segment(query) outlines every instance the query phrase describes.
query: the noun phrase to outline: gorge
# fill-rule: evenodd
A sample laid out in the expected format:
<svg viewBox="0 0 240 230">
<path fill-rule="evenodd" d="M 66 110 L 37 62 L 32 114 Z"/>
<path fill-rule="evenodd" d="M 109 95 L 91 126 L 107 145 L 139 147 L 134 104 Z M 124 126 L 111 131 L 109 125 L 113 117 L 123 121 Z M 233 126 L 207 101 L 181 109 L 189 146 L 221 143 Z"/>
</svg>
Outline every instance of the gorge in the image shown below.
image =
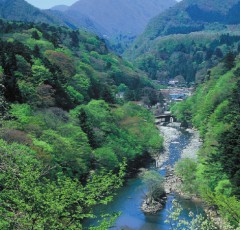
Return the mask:
<svg viewBox="0 0 240 230">
<path fill-rule="evenodd" d="M 182 157 L 188 157 L 195 158 L 201 143 L 195 130 L 180 128 L 180 123 L 173 123 L 167 126 L 159 126 L 160 133 L 163 135 L 165 141 L 164 146 L 164 153 L 159 153 L 157 168 L 155 163 L 148 166 L 148 169 L 155 170 L 160 174 L 165 177 L 166 184 L 165 186 L 168 191 L 166 203 L 160 211 L 150 214 L 146 214 L 140 209 L 146 192 L 146 187 L 139 176 L 129 179 L 123 187 L 118 191 L 116 196 L 113 201 L 106 206 L 98 206 L 95 211 L 97 216 L 102 213 L 108 213 L 121 212 L 121 214 L 114 225 L 109 229 L 141 229 L 158 230 L 156 229 L 166 230 L 170 229 L 170 224 L 165 222 L 168 220 L 168 216 L 173 204 L 171 203 L 175 200 L 180 203 L 184 210 L 179 217 L 181 219 L 191 220 L 188 213 L 193 211 L 194 215 L 204 213 L 202 205 L 200 201 L 187 198 L 169 190 L 169 187 L 174 188 L 178 187 L 171 180 L 169 174 L 171 175 L 173 167 L 178 160 Z M 86 221 L 86 227 L 95 223 L 92 221 Z"/>
</svg>

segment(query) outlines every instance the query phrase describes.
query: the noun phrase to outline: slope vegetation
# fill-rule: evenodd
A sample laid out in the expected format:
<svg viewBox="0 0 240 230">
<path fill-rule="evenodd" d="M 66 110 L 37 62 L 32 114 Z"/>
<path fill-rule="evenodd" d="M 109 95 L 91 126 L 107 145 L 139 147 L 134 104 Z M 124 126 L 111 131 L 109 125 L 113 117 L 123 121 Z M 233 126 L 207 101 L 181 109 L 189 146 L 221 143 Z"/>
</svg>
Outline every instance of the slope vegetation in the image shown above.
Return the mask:
<svg viewBox="0 0 240 230">
<path fill-rule="evenodd" d="M 92 209 L 94 205 L 108 203 L 112 198 L 114 191 L 121 186 L 126 168 L 136 168 L 146 161 L 144 157 L 157 152 L 161 146 L 162 141 L 157 130 L 154 126 L 152 115 L 145 109 L 132 103 L 128 103 L 128 99 L 141 99 L 145 92 L 156 93 L 144 75 L 133 68 L 131 64 L 108 52 L 105 43 L 94 35 L 65 28 L 42 24 L 11 22 L 0 20 L 0 103 L 0 198 L 1 202 L 0 215 L 0 229 L 82 229 L 82 222 L 84 218 L 93 218 Z M 112 222 L 108 218 L 99 229 L 108 229 Z M 115 96 L 119 93 L 125 95 L 125 99 Z"/>
<path fill-rule="evenodd" d="M 234 47 L 234 52 L 238 52 L 238 48 L 239 34 L 239 23 L 238 19 L 240 14 L 239 7 L 239 1 L 204 1 L 184 0 L 175 6 L 151 20 L 145 31 L 137 40 L 133 45 L 126 53 L 126 57 L 135 61 L 140 68 L 148 73 L 150 78 L 156 79 L 162 81 L 167 81 L 180 75 L 188 82 L 192 82 L 202 79 L 203 75 L 206 75 L 208 69 L 216 65 L 227 52 Z"/>
<path fill-rule="evenodd" d="M 235 58 L 226 58 L 225 61 L 212 69 L 206 82 L 198 87 L 193 97 L 182 103 L 174 105 L 173 110 L 180 121 L 187 122 L 191 121 L 194 126 L 199 129 L 204 142 L 203 146 L 199 153 L 199 159 L 197 167 L 186 173 L 185 178 L 191 175 L 191 179 L 185 180 L 185 186 L 195 192 L 201 195 L 206 202 L 213 206 L 217 207 L 222 216 L 230 222 L 235 227 L 239 225 L 240 221 L 240 186 L 239 182 L 240 170 L 240 138 L 240 62 L 239 57 Z M 187 168 L 186 164 L 184 167 Z"/>
</svg>

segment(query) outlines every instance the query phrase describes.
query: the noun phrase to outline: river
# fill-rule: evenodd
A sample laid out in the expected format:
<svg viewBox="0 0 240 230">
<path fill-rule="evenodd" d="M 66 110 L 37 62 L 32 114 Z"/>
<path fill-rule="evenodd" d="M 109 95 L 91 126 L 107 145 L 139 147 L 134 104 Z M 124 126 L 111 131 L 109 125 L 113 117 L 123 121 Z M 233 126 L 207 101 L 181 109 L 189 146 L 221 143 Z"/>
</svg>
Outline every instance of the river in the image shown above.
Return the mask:
<svg viewBox="0 0 240 230">
<path fill-rule="evenodd" d="M 162 210 L 155 214 L 147 215 L 141 211 L 140 206 L 141 206 L 146 188 L 139 177 L 137 175 L 136 177 L 128 180 L 125 185 L 117 193 L 113 201 L 106 206 L 102 206 L 96 207 L 95 214 L 120 212 L 122 213 L 111 230 L 131 230 L 129 229 L 138 230 L 167 230 L 171 229 L 169 224 L 165 223 L 168 213 L 172 206 L 172 201 L 175 199 L 181 204 L 184 210 L 180 217 L 189 220 L 188 214 L 190 210 L 195 214 L 203 213 L 203 209 L 200 203 L 195 201 L 183 199 L 183 198 L 174 193 L 168 194 L 166 204 Z M 189 147 L 193 148 L 192 144 L 195 140 L 194 134 L 192 133 L 177 127 L 160 127 L 162 133 L 165 139 L 165 153 L 161 154 L 159 161 L 160 168 L 156 168 L 154 164 L 148 167 L 158 170 L 161 175 L 165 176 L 167 171 L 166 167 L 173 166 L 179 160 L 183 152 Z M 84 226 L 94 225 L 98 222 L 91 220 L 91 222 L 86 222 Z M 200 146 L 196 145 L 196 149 Z M 197 149 L 194 150 L 196 153 Z"/>
</svg>

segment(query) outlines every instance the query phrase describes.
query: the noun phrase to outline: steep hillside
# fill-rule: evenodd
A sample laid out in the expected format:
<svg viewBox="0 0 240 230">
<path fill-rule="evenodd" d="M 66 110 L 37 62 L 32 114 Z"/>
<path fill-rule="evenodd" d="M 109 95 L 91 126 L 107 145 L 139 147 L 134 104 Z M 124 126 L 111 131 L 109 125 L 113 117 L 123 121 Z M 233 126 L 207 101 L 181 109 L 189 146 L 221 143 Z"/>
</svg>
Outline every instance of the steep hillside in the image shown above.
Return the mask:
<svg viewBox="0 0 240 230">
<path fill-rule="evenodd" d="M 159 0 L 151 0 L 147 1 L 141 0 L 118 0 L 114 1 L 110 0 L 80 0 L 63 11 L 64 15 L 71 19 L 69 20 L 75 23 L 77 26 L 86 28 L 86 29 L 98 34 L 99 36 L 103 37 L 109 41 L 108 45 L 114 50 L 119 53 L 123 53 L 123 52 L 133 41 L 144 29 L 147 24 L 152 17 L 174 5 L 177 2 L 174 0 L 167 1 Z M 83 18 L 88 19 L 87 23 Z M 58 8 L 52 8 L 55 10 Z"/>
<path fill-rule="evenodd" d="M 58 5 L 53 7 L 52 6 L 51 10 L 55 10 L 63 12 L 67 10 L 69 7 L 70 6 L 64 5 Z"/>
<path fill-rule="evenodd" d="M 65 11 L 66 15 L 70 15 L 73 13 L 79 13 L 88 17 L 94 22 L 102 26 L 106 30 L 101 33 L 109 37 L 113 36 L 115 37 L 120 34 L 134 36 L 142 32 L 148 21 L 154 16 L 172 6 L 176 3 L 174 0 L 169 1 L 155 0 L 143 1 L 145 0 L 115 0 L 117 1 L 105 0 L 100 1 L 94 0 L 79 0 Z"/>
<path fill-rule="evenodd" d="M 26 230 L 35 229 L 82 229 L 82 221 L 86 218 L 94 218 L 92 211 L 94 205 L 107 203 L 112 200 L 114 191 L 122 185 L 126 169 L 134 170 L 149 159 L 149 154 L 156 154 L 162 146 L 162 140 L 154 124 L 154 119 L 149 111 L 133 103 L 129 103 L 128 100 L 139 100 L 143 98 L 151 104 L 159 101 L 159 95 L 153 88 L 142 72 L 135 70 L 131 64 L 109 52 L 104 42 L 94 35 L 83 32 L 75 31 L 62 27 L 56 27 L 43 23 L 39 24 L 14 22 L 8 22 L 0 20 L 0 169 L 0 198 L 1 202 L 0 215 L 0 229 L 22 229 Z M 99 229 L 109 229 L 115 216 L 109 217 Z"/>
<path fill-rule="evenodd" d="M 216 24 L 220 24 L 224 25 L 223 28 L 227 25 L 239 24 L 240 22 L 239 16 L 240 2 L 239 0 L 228 0 L 230 1 L 218 0 L 209 1 L 203 0 L 198 1 L 196 0 L 184 0 L 179 3 L 169 10 L 151 20 L 146 29 L 142 37 L 153 40 L 160 36 L 172 34 L 186 34 L 191 32 L 207 30 L 209 28 L 213 29 L 218 28 Z"/>
<path fill-rule="evenodd" d="M 194 192 L 200 194 L 205 201 L 210 205 L 218 208 L 218 213 L 220 213 L 224 219 L 229 221 L 236 229 L 240 222 L 240 185 L 239 181 L 240 175 L 240 60 L 238 55 L 236 59 L 228 57 L 224 61 L 209 71 L 209 75 L 205 83 L 200 85 L 193 96 L 184 102 L 175 105 L 172 110 L 183 123 L 191 122 L 195 128 L 199 129 L 203 142 L 203 146 L 198 155 L 199 158 L 197 167 L 193 168 L 189 171 L 185 171 L 185 183 L 186 188 L 192 188 Z M 187 164 L 181 163 L 187 168 Z M 226 227 L 223 229 L 229 229 Z"/>
<path fill-rule="evenodd" d="M 63 5 L 58 7 L 59 6 L 54 7 L 50 10 L 41 10 L 35 7 L 28 3 L 24 0 L 0 0 L 0 18 L 11 20 L 27 22 L 32 22 L 36 23 L 40 22 L 49 24 L 56 25 L 66 26 L 73 29 L 79 28 L 99 34 L 103 31 L 102 27 L 101 27 L 96 24 L 88 17 L 80 13 L 76 14 L 64 14 L 64 12 L 68 7 Z"/>
<path fill-rule="evenodd" d="M 239 39 L 239 21 L 235 21 L 240 17 L 238 0 L 228 1 L 204 1 L 184 0 L 175 6 L 151 20 L 145 31 L 137 40 L 130 49 L 126 52 L 126 56 L 132 60 L 134 60 L 139 67 L 149 73 L 150 78 L 156 79 L 165 82 L 178 76 L 183 76 L 187 82 L 193 82 L 197 80 L 201 81 L 208 69 L 214 66 L 230 50 L 238 53 Z"/>
<path fill-rule="evenodd" d="M 48 11 L 42 11 L 23 0 L 1 0 L 0 3 L 0 17 L 9 20 L 21 21 L 30 22 L 40 22 L 54 24 L 71 26 L 73 27 L 75 26 L 70 23 L 65 22 L 65 20 L 60 17 L 55 16 L 53 15 Z"/>
<path fill-rule="evenodd" d="M 135 99 L 140 100 L 143 94 L 141 89 L 145 87 L 151 87 L 151 83 L 146 78 L 144 74 L 134 69 L 131 64 L 109 52 L 103 40 L 99 39 L 96 35 L 92 35 L 85 32 L 72 31 L 62 27 L 56 27 L 45 24 L 38 24 L 34 26 L 30 24 L 24 24 L 16 22 L 8 23 L 1 20 L 1 30 L 3 33 L 3 50 L 11 45 L 13 47 L 8 51 L 7 56 L 12 55 L 16 48 L 28 63 L 18 60 L 26 66 L 18 72 L 17 60 L 10 58 L 8 65 L 4 60 L 7 58 L 1 60 L 3 65 L 4 73 L 10 76 L 5 85 L 9 90 L 9 94 L 11 94 L 11 90 L 17 93 L 6 98 L 12 101 L 19 101 L 19 102 L 32 99 L 24 96 L 19 88 L 18 82 L 21 78 L 16 78 L 15 73 L 21 77 L 30 72 L 24 72 L 29 64 L 31 68 L 40 57 L 42 65 L 49 69 L 49 76 L 46 75 L 42 83 L 46 81 L 56 89 L 55 96 L 60 99 L 58 101 L 60 107 L 67 109 L 73 108 L 77 103 L 88 102 L 91 98 L 99 99 L 104 97 L 104 95 L 109 94 L 109 102 L 115 102 L 118 91 L 117 87 L 124 83 L 126 95 L 134 91 L 134 96 L 130 99 Z M 81 86 L 76 83 L 77 79 L 73 80 L 74 76 L 78 78 L 86 78 L 88 87 L 80 93 Z M 65 102 L 58 93 L 63 93 L 67 95 L 69 100 Z M 57 90 L 57 86 L 67 84 L 64 88 Z M 56 82 L 56 77 L 62 80 L 61 84 Z M 33 86 L 36 91 L 38 84 Z"/>
<path fill-rule="evenodd" d="M 86 16 L 79 13 L 75 14 L 68 14 L 70 15 L 65 14 L 65 11 L 59 10 L 49 9 L 51 10 L 43 10 L 43 12 L 54 17 L 58 19 L 58 22 L 53 23 L 56 25 L 61 25 L 60 21 L 65 23 L 63 24 L 70 28 L 75 29 L 79 28 L 80 29 L 85 30 L 89 32 L 91 32 L 99 36 L 101 36 L 101 32 L 99 31 L 103 31 L 102 27 L 93 22 L 90 18 Z"/>
</svg>

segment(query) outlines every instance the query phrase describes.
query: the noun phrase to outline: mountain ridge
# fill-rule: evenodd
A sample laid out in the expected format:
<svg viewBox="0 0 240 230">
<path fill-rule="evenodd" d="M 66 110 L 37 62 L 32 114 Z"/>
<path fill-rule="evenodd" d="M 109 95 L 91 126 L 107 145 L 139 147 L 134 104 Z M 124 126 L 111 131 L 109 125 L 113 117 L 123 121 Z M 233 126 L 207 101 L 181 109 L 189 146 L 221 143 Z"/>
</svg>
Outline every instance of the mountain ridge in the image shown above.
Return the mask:
<svg viewBox="0 0 240 230">
<path fill-rule="evenodd" d="M 67 16 L 70 16 L 79 14 L 84 15 L 94 22 L 94 24 L 99 25 L 104 29 L 100 34 L 112 37 L 121 34 L 128 35 L 126 34 L 135 35 L 140 34 L 143 30 L 149 19 L 166 9 L 175 4 L 176 2 L 175 0 L 171 0 L 167 3 L 163 1 L 159 0 L 152 0 L 147 2 L 147 3 L 143 0 L 135 0 L 134 2 L 129 0 L 120 0 L 114 1 L 108 0 L 104 0 L 100 2 L 96 0 L 89 1 L 85 0 L 79 0 L 71 6 L 67 8 L 64 12 Z"/>
<path fill-rule="evenodd" d="M 72 23 L 65 18 L 67 17 L 63 17 L 58 14 L 54 14 L 52 11 L 46 10 L 41 10 L 36 7 L 35 7 L 24 0 L 3 0 L 1 1 L 0 2 L 0 17 L 7 20 L 19 21 L 30 22 L 38 23 L 40 22 L 52 24 L 56 24 L 73 28 L 77 27 Z"/>
<path fill-rule="evenodd" d="M 67 10 L 69 7 L 70 6 L 64 5 L 57 5 L 49 9 L 51 10 L 55 10 L 63 12 Z"/>
<path fill-rule="evenodd" d="M 131 48 L 126 51 L 124 55 L 133 61 L 141 69 L 147 72 L 149 77 L 164 83 L 164 84 L 170 80 L 180 76 L 184 78 L 188 83 L 197 81 L 198 82 L 203 81 L 207 73 L 208 69 L 213 67 L 218 62 L 229 52 L 230 45 L 233 52 L 238 53 L 240 48 L 238 41 L 239 37 L 240 19 L 240 0 L 231 0 L 226 2 L 222 0 L 215 0 L 211 1 L 201 0 L 183 0 L 170 9 L 157 16 L 150 21 L 143 34 L 140 35 L 133 44 Z"/>
<path fill-rule="evenodd" d="M 198 1 L 194 0 L 183 0 L 174 6 L 169 10 L 167 10 L 152 19 L 147 26 L 141 37 L 145 36 L 151 40 L 156 38 L 159 36 L 163 36 L 171 34 L 181 34 L 204 30 L 209 23 L 216 23 L 233 24 L 240 23 L 240 20 L 235 17 L 239 14 L 240 4 L 240 0 L 232 0 L 228 1 L 218 0 L 209 1 L 203 0 Z M 178 31 L 174 31 L 174 29 L 182 26 L 183 28 Z"/>
</svg>

